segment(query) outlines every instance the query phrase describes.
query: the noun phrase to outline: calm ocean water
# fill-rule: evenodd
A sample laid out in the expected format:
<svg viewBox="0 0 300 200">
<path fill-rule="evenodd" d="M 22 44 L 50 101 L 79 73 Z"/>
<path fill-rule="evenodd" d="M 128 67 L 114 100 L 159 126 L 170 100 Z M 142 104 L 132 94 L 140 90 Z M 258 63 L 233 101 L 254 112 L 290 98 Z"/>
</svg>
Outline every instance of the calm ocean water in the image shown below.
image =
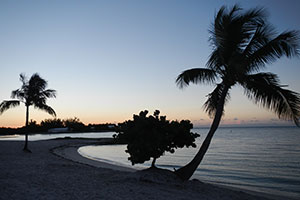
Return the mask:
<svg viewBox="0 0 300 200">
<path fill-rule="evenodd" d="M 214 137 L 209 150 L 203 160 L 193 177 L 205 182 L 214 183 L 277 195 L 300 199 L 300 128 L 294 127 L 264 127 L 252 128 L 219 128 Z M 94 159 L 121 165 L 132 166 L 127 159 L 128 155 L 124 152 L 126 147 L 125 145 L 108 145 L 106 146 L 90 146 L 82 147 L 77 151 L 84 156 Z M 179 149 L 173 154 L 166 154 L 157 160 L 157 165 L 160 167 L 171 169 L 180 167 L 190 161 L 197 151 L 197 148 L 188 148 L 183 149 Z M 197 142 L 197 147 L 199 147 L 205 137 L 209 129 L 192 129 L 201 135 Z M 142 165 L 134 166 L 140 168 L 150 167 L 150 161 Z"/>
<path fill-rule="evenodd" d="M 54 134 L 56 133 L 46 134 L 39 134 L 29 135 L 28 140 L 31 141 L 47 140 L 51 139 L 68 137 L 77 138 L 101 138 L 112 137 L 113 134 L 115 134 L 115 132 L 87 132 L 83 133 L 60 133 Z M 0 140 L 15 141 L 24 141 L 25 137 L 24 135 L 6 135 L 4 136 L 0 136 Z"/>
</svg>

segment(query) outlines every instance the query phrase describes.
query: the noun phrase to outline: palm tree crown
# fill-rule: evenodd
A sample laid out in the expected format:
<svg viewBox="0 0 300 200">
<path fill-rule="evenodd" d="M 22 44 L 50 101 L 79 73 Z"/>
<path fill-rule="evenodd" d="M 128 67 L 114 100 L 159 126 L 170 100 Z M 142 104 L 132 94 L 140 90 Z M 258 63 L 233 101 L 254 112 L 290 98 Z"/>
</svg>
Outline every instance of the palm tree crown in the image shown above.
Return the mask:
<svg viewBox="0 0 300 200">
<path fill-rule="evenodd" d="M 298 93 L 286 89 L 280 83 L 277 75 L 270 73 L 257 73 L 268 64 L 283 56 L 291 57 L 299 55 L 299 40 L 297 31 L 287 31 L 277 35 L 275 31 L 266 21 L 265 9 L 252 9 L 243 13 L 241 8 L 236 5 L 231 10 L 227 10 L 224 6 L 219 10 L 215 17 L 213 25 L 210 31 L 211 36 L 210 41 L 213 49 L 205 68 L 197 68 L 184 71 L 178 77 L 176 81 L 180 88 L 189 85 L 189 83 L 215 83 L 219 81 L 212 93 L 209 94 L 207 100 L 204 105 L 205 110 L 211 116 L 215 115 L 218 103 L 221 97 L 222 91 L 228 90 L 233 86 L 237 84 L 242 86 L 245 90 L 245 94 L 256 103 L 276 113 L 280 119 L 284 119 L 293 120 L 299 127 L 300 107 L 300 97 Z M 229 94 L 226 91 L 225 104 Z"/>
<path fill-rule="evenodd" d="M 19 100 L 11 100 L 3 101 L 0 105 L 0 114 L 1 114 L 5 111 L 13 107 L 20 105 L 20 102 L 24 103 L 27 108 L 28 105 L 28 107 L 33 105 L 34 107 L 42 110 L 45 111 L 51 115 L 56 116 L 56 114 L 54 110 L 49 106 L 46 103 L 47 98 L 51 98 L 56 97 L 56 91 L 51 89 L 46 89 L 47 87 L 47 81 L 46 81 L 40 77 L 37 73 L 36 73 L 31 76 L 30 80 L 27 80 L 27 79 L 24 74 L 20 74 L 20 80 L 22 84 L 21 88 L 16 90 L 12 91 L 11 98 L 15 99 L 15 98 Z"/>
</svg>

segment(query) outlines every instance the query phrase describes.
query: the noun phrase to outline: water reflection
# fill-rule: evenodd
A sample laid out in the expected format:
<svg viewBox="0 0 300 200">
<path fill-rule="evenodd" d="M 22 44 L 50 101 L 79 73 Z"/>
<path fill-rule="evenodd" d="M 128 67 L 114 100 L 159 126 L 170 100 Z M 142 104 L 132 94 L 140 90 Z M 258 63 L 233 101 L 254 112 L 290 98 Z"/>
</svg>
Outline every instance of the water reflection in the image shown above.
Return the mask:
<svg viewBox="0 0 300 200">
<path fill-rule="evenodd" d="M 86 133 L 68 133 L 50 134 L 39 134 L 29 135 L 29 141 L 33 141 L 46 140 L 51 139 L 68 137 L 75 138 L 111 138 L 115 132 L 88 132 Z M 0 140 L 23 141 L 25 136 L 23 135 L 6 135 L 4 136 L 0 136 Z"/>
</svg>

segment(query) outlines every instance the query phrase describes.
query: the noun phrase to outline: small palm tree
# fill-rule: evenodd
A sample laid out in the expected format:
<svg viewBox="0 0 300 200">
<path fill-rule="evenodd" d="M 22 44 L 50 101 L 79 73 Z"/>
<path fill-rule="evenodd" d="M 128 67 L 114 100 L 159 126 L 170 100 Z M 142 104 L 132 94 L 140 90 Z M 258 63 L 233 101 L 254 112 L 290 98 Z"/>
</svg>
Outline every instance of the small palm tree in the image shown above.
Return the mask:
<svg viewBox="0 0 300 200">
<path fill-rule="evenodd" d="M 290 57 L 299 55 L 298 31 L 288 31 L 280 34 L 276 34 L 273 28 L 266 23 L 266 17 L 264 9 L 252 9 L 245 12 L 241 12 L 241 8 L 235 5 L 232 9 L 228 10 L 224 6 L 220 9 L 215 17 L 212 29 L 210 31 L 211 35 L 210 39 L 213 49 L 205 68 L 195 68 L 184 71 L 178 76 L 176 81 L 179 87 L 184 87 L 189 85 L 189 83 L 203 83 L 216 84 L 215 89 L 209 94 L 204 106 L 205 111 L 212 117 L 214 117 L 211 127 L 202 145 L 192 161 L 185 166 L 176 171 L 176 174 L 184 180 L 188 180 L 193 174 L 202 160 L 209 146 L 213 136 L 219 125 L 224 111 L 224 106 L 229 96 L 229 92 L 232 87 L 236 85 L 240 85 L 244 88 L 246 96 L 258 104 L 276 113 L 280 119 L 284 119 L 293 120 L 297 126 L 299 126 L 300 108 L 300 96 L 298 93 L 285 89 L 283 85 L 280 85 L 277 75 L 270 73 L 258 73 L 266 65 L 284 56 Z"/>
<path fill-rule="evenodd" d="M 31 76 L 31 77 L 29 81 L 27 79 L 25 75 L 24 74 L 20 74 L 20 80 L 22 84 L 21 88 L 16 90 L 12 91 L 11 96 L 12 99 L 17 98 L 17 100 L 7 100 L 3 101 L 0 105 L 0 114 L 9 109 L 20 105 L 20 103 L 24 103 L 26 107 L 26 128 L 28 127 L 29 119 L 29 107 L 33 105 L 34 107 L 45 111 L 51 115 L 56 116 L 56 114 L 54 110 L 49 106 L 46 103 L 47 98 L 57 97 L 56 96 L 56 91 L 51 89 L 46 89 L 47 85 L 47 82 L 36 73 Z M 28 148 L 28 133 L 26 130 L 25 137 L 25 143 L 24 150 L 30 152 Z"/>
</svg>

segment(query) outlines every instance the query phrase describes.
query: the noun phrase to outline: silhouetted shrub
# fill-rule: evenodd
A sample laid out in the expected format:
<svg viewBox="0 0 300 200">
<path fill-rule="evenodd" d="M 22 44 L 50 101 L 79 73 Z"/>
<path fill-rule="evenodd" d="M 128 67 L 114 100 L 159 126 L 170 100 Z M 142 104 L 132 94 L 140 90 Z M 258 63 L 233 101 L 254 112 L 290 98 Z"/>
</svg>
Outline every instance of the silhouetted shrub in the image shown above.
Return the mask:
<svg viewBox="0 0 300 200">
<path fill-rule="evenodd" d="M 140 112 L 139 115 L 134 115 L 133 120 L 129 120 L 119 124 L 117 128 L 117 134 L 113 136 L 118 142 L 122 142 L 127 144 L 126 152 L 130 154 L 129 159 L 133 165 L 139 163 L 143 163 L 153 157 L 152 167 L 154 167 L 156 159 L 158 158 L 166 152 L 174 153 L 176 148 L 191 147 L 189 146 L 196 147 L 195 140 L 199 135 L 195 133 L 189 132 L 193 127 L 192 123 L 188 120 L 176 121 L 171 121 L 166 120 L 166 116 L 159 116 L 160 111 L 156 110 L 153 115 L 147 116 L 148 112 L 147 110 Z"/>
<path fill-rule="evenodd" d="M 42 127 L 38 124 L 37 123 L 36 121 L 32 120 L 30 120 L 27 127 L 27 131 L 29 131 L 31 133 L 35 133 L 40 132 L 42 131 Z M 25 126 L 24 128 L 26 128 Z"/>
<path fill-rule="evenodd" d="M 70 130 L 75 131 L 84 131 L 85 129 L 85 125 L 81 122 L 79 118 L 75 117 L 73 118 L 71 118 L 64 120 L 63 121 L 64 126 L 69 128 Z"/>
<path fill-rule="evenodd" d="M 42 121 L 41 121 L 40 125 L 44 130 L 45 131 L 46 131 L 47 133 L 48 129 L 57 128 L 63 128 L 64 126 L 63 122 L 62 120 L 58 118 L 53 118 L 55 119 L 46 119 Z"/>
</svg>

